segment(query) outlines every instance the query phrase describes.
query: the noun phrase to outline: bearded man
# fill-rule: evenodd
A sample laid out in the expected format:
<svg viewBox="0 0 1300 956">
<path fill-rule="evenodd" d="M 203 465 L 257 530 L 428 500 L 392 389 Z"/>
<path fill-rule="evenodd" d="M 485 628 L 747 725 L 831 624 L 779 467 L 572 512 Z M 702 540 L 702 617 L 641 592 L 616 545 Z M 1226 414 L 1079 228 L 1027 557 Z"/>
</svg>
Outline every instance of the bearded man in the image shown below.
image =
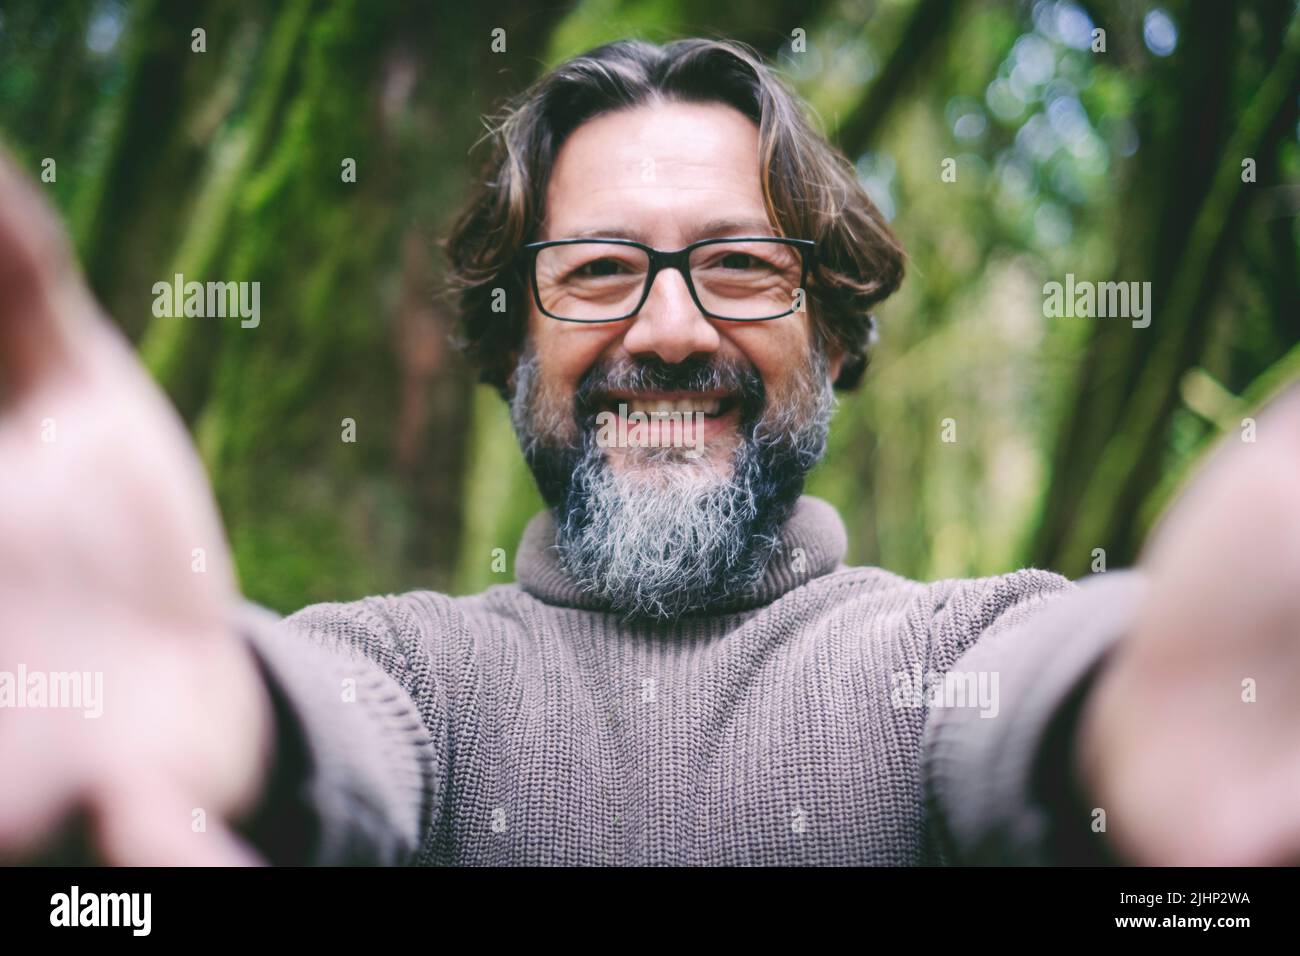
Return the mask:
<svg viewBox="0 0 1300 956">
<path fill-rule="evenodd" d="M 1300 411 L 1294 398 L 1260 423 L 1268 439 L 1211 467 L 1162 528 L 1136 572 L 1102 574 L 1080 586 L 1040 569 L 928 584 L 844 562 L 846 533 L 833 507 L 802 494 L 806 474 L 825 452 L 836 390 L 860 383 L 875 332 L 870 310 L 902 282 L 904 253 L 844 158 L 807 124 L 799 101 L 746 47 L 722 41 L 616 42 L 560 65 L 513 102 L 496 128 L 490 167 L 448 240 L 466 354 L 509 403 L 519 442 L 548 507 L 529 524 L 515 558 L 517 582 L 464 598 L 424 591 L 307 608 L 282 621 L 239 601 L 215 513 L 182 432 L 71 273 L 50 217 L 10 170 L 0 179 L 0 322 L 8 395 L 0 430 L 0 650 L 31 665 L 104 669 L 119 699 L 92 728 L 69 717 L 24 737 L 25 713 L 0 728 L 0 765 L 25 785 L 0 787 L 0 853 L 28 857 L 57 836 L 75 806 L 94 808 L 96 846 L 108 861 L 608 865 L 1034 863 L 1097 861 L 1248 863 L 1295 861 L 1300 845 L 1295 694 L 1272 693 L 1241 703 L 1244 678 L 1297 678 Z M 59 457 L 39 445 L 40 420 L 67 422 Z M 117 450 L 126 423 L 151 439 L 134 458 Z M 207 838 L 194 840 L 188 807 L 208 808 Z M 190 573 L 193 548 L 206 549 L 209 573 Z"/>
</svg>

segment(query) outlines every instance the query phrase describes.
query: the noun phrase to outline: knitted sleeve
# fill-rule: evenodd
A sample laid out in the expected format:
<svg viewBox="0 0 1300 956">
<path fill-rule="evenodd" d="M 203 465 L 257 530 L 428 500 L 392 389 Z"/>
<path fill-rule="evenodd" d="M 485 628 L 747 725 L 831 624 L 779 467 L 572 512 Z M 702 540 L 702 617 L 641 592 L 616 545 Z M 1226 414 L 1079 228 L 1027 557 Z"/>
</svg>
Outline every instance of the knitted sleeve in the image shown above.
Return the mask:
<svg viewBox="0 0 1300 956">
<path fill-rule="evenodd" d="M 1007 865 L 1109 862 L 1103 837 L 1090 829 L 1092 818 L 1073 783 L 1070 760 L 1080 705 L 1108 652 L 1130 630 L 1144 583 L 1138 571 L 1107 572 L 1075 585 L 1056 575 L 1029 570 L 994 578 L 956 583 L 940 597 L 934 623 L 932 668 L 949 674 L 950 688 L 979 688 L 985 692 L 973 705 L 951 692 L 929 709 L 922 752 L 927 808 L 945 854 L 955 862 Z"/>
<path fill-rule="evenodd" d="M 267 683 L 276 714 L 276 758 L 261 806 L 243 828 L 244 834 L 272 864 L 351 864 L 392 865 L 418 862 L 440 817 L 448 744 L 446 694 L 436 676 L 425 635 L 393 598 L 371 598 L 350 604 L 316 604 L 281 620 L 254 604 L 243 607 L 239 628 L 253 649 Z"/>
</svg>

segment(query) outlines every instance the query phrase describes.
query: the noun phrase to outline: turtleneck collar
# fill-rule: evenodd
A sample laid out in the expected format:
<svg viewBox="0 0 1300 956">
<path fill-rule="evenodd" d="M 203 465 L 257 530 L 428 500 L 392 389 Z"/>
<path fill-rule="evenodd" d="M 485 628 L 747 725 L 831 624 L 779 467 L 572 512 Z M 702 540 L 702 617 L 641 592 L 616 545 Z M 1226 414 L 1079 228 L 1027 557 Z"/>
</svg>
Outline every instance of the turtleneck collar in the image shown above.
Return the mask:
<svg viewBox="0 0 1300 956">
<path fill-rule="evenodd" d="M 798 500 L 780 532 L 778 544 L 761 578 L 752 586 L 719 602 L 710 612 L 721 613 L 745 610 L 769 604 L 787 592 L 838 567 L 842 563 L 847 547 L 846 531 L 836 510 L 824 500 L 805 495 Z M 599 611 L 609 610 L 607 602 L 579 587 L 563 568 L 555 545 L 556 527 L 552 513 L 547 509 L 531 519 L 523 535 L 516 557 L 516 571 L 519 585 L 528 593 L 548 604 Z"/>
</svg>

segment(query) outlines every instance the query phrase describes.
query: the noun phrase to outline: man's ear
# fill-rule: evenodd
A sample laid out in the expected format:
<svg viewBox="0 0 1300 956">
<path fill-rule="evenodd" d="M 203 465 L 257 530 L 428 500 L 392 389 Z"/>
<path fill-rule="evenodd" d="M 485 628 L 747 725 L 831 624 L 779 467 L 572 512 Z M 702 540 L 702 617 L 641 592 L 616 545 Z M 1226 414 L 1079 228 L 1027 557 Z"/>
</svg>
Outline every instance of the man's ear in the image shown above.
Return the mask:
<svg viewBox="0 0 1300 956">
<path fill-rule="evenodd" d="M 845 360 L 845 350 L 833 343 L 828 343 L 826 347 L 827 365 L 827 373 L 829 381 L 833 385 L 838 379 Z"/>
<path fill-rule="evenodd" d="M 518 362 L 519 354 L 517 350 L 512 350 L 508 355 L 508 359 L 510 370 L 505 381 L 505 397 L 508 401 L 513 397 L 515 390 L 515 370 L 518 366 Z"/>
</svg>

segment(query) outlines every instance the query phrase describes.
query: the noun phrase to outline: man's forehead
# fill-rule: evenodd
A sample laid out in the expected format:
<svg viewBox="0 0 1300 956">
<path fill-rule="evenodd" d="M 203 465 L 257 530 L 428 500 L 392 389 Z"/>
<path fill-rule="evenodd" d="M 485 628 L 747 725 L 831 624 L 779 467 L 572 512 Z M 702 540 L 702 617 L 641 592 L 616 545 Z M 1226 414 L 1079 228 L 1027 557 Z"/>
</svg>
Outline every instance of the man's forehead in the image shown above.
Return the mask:
<svg viewBox="0 0 1300 956">
<path fill-rule="evenodd" d="M 724 105 L 671 102 L 605 114 L 578 127 L 560 149 L 548 186 L 543 234 L 548 238 L 612 236 L 651 240 L 651 234 L 690 235 L 692 239 L 742 232 L 765 234 L 772 231 L 765 212 L 760 179 L 757 126 L 737 111 Z"/>
</svg>

